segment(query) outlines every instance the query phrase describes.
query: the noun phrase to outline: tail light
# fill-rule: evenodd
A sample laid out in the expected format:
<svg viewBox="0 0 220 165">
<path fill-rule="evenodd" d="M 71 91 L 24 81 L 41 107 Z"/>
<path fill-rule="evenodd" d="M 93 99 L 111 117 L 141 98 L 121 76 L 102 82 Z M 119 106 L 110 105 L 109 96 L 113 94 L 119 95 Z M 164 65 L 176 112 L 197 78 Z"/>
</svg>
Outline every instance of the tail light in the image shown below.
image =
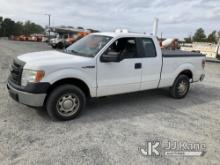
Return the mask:
<svg viewBox="0 0 220 165">
<path fill-rule="evenodd" d="M 206 60 L 204 58 L 202 61 L 202 68 L 204 69 L 205 68 Z"/>
</svg>

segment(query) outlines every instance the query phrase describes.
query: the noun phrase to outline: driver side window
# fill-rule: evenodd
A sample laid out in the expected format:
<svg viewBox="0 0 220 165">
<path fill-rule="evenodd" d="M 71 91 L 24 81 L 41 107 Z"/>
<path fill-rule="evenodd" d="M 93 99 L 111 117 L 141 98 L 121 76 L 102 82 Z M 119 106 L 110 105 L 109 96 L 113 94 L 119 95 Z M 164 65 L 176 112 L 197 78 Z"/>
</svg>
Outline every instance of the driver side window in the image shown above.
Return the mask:
<svg viewBox="0 0 220 165">
<path fill-rule="evenodd" d="M 107 54 L 111 52 L 111 54 L 117 54 L 119 59 L 121 60 L 126 59 L 132 58 L 136 58 L 137 56 L 136 42 L 135 38 L 121 38 L 117 40 L 107 49 Z"/>
</svg>

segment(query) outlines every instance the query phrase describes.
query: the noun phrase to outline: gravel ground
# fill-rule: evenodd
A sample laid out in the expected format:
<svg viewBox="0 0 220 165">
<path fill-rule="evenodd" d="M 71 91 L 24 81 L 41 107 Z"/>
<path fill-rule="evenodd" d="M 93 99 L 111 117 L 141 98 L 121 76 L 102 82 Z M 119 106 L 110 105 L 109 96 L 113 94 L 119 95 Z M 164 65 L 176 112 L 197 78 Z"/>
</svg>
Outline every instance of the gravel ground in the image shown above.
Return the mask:
<svg viewBox="0 0 220 165">
<path fill-rule="evenodd" d="M 6 87 L 6 81 L 8 74 L 8 69 L 12 58 L 22 53 L 50 49 L 46 44 L 40 43 L 21 42 L 0 40 L 0 159 L 1 165 L 16 164 L 75 164 L 96 164 L 100 165 L 111 164 L 155 164 L 159 165 L 178 164 L 216 165 L 220 164 L 220 77 L 220 64 L 216 63 L 207 63 L 206 69 L 207 75 L 205 81 L 200 83 L 192 84 L 191 89 L 187 97 L 181 100 L 176 100 L 169 97 L 166 90 L 151 90 L 149 91 L 99 99 L 89 101 L 87 107 L 79 118 L 66 122 L 55 122 L 51 121 L 46 112 L 40 109 L 33 109 L 15 102 L 9 97 Z M 144 156 L 138 151 L 138 147 L 145 144 L 145 140 L 159 138 L 163 141 L 171 140 L 182 141 L 186 141 L 192 143 L 206 143 L 207 151 L 203 157 L 149 157 Z"/>
</svg>

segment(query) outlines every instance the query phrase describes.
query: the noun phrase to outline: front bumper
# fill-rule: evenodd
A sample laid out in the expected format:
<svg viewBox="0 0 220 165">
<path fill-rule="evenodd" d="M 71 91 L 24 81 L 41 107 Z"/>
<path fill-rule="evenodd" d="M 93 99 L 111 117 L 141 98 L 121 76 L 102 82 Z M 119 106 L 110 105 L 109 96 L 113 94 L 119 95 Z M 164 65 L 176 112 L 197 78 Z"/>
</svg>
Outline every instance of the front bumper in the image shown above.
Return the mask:
<svg viewBox="0 0 220 165">
<path fill-rule="evenodd" d="M 23 104 L 35 107 L 42 107 L 44 103 L 44 101 L 46 97 L 46 93 L 31 93 L 18 90 L 13 87 L 8 83 L 7 86 L 9 93 L 9 94 L 14 100 Z"/>
</svg>

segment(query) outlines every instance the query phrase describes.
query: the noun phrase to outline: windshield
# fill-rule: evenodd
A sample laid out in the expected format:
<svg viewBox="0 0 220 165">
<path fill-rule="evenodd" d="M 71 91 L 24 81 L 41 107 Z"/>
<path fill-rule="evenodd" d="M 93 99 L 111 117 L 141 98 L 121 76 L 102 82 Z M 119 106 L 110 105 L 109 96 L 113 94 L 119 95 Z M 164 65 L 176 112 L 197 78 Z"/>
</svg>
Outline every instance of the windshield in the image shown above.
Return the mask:
<svg viewBox="0 0 220 165">
<path fill-rule="evenodd" d="M 108 36 L 94 35 L 89 35 L 79 40 L 70 46 L 66 49 L 66 52 L 69 53 L 77 55 L 89 57 L 94 57 L 109 41 L 113 38 Z"/>
</svg>

